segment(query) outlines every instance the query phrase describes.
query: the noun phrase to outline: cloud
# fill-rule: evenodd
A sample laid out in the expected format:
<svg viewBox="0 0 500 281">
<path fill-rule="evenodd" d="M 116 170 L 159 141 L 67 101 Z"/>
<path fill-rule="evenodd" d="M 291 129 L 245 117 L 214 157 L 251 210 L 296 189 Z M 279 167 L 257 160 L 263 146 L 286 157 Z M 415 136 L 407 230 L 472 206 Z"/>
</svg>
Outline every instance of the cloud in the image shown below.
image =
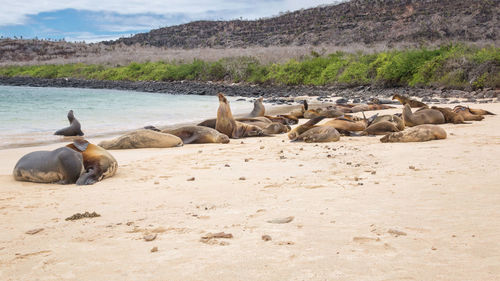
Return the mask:
<svg viewBox="0 0 500 281">
<path fill-rule="evenodd" d="M 332 0 L 310 0 L 306 2 L 298 0 L 224 0 L 150 0 L 146 2 L 142 0 L 76 0 L 72 1 L 62 0 L 41 1 L 39 0 L 24 0 L 22 1 L 10 1 L 2 4 L 2 13 L 0 13 L 0 26 L 25 24 L 30 15 L 36 15 L 40 13 L 69 9 L 92 11 L 93 12 L 107 12 L 125 15 L 142 15 L 146 14 L 165 15 L 173 15 L 177 14 L 190 15 L 189 18 L 193 18 L 216 14 L 224 19 L 228 18 L 223 14 L 218 14 L 218 11 L 232 11 L 232 16 L 237 18 L 241 17 L 249 19 L 253 19 L 259 17 L 266 17 L 277 14 L 281 11 L 293 10 L 315 6 L 322 4 L 332 4 L 340 1 Z"/>
</svg>

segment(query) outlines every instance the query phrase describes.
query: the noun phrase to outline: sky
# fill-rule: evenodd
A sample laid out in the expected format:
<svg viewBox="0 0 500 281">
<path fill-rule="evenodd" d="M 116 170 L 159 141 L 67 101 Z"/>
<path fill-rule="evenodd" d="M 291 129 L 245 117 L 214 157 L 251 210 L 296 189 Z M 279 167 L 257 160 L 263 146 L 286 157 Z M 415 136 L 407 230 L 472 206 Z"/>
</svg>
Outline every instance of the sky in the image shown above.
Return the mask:
<svg viewBox="0 0 500 281">
<path fill-rule="evenodd" d="M 162 27 L 182 24 L 198 20 L 207 20 L 256 19 L 266 17 L 276 16 L 283 12 L 318 6 L 338 3 L 340 0 L 146 0 L 12 0 L 0 0 L 0 36 L 4 37 L 32 39 L 32 38 L 57 40 L 62 39 L 72 42 L 79 42 L 84 41 L 88 43 L 116 39 Z"/>
</svg>

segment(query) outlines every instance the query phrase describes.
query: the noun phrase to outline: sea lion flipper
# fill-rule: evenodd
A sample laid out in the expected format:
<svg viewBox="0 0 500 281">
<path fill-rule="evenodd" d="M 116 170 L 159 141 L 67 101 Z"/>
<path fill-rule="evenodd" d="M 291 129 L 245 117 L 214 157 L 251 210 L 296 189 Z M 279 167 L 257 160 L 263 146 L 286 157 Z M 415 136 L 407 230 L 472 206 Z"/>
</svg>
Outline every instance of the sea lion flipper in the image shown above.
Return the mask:
<svg viewBox="0 0 500 281">
<path fill-rule="evenodd" d="M 93 169 L 89 169 L 89 170 L 81 175 L 76 182 L 76 185 L 91 185 L 97 182 L 96 175 L 96 171 Z"/>
</svg>

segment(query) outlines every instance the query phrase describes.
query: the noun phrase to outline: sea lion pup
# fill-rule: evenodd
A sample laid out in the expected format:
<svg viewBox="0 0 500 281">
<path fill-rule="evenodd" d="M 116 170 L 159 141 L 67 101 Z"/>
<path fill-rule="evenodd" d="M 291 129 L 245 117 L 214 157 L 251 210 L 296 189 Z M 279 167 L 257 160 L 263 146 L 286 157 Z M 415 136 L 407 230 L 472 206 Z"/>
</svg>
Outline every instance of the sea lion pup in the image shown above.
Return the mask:
<svg viewBox="0 0 500 281">
<path fill-rule="evenodd" d="M 389 142 L 422 142 L 431 140 L 444 139 L 447 137 L 446 131 L 442 128 L 436 125 L 424 124 L 426 125 L 419 125 L 400 132 L 396 132 L 388 134 L 379 140 L 384 143 Z"/>
<path fill-rule="evenodd" d="M 340 139 L 340 135 L 339 133 L 334 127 L 330 126 L 321 125 L 321 126 L 314 127 L 306 131 L 298 136 L 295 140 L 296 141 L 303 141 L 307 143 L 318 142 L 335 142 L 339 140 Z"/>
<path fill-rule="evenodd" d="M 75 183 L 84 171 L 83 156 L 79 153 L 67 147 L 62 147 L 52 151 L 37 151 L 26 154 L 17 162 L 13 171 L 14 179 L 18 181 L 27 181 L 41 183 L 47 183 L 70 184 Z"/>
<path fill-rule="evenodd" d="M 411 127 L 424 124 L 442 124 L 446 122 L 443 115 L 440 111 L 433 109 L 429 109 L 427 108 L 414 113 L 412 113 L 411 109 L 409 104 L 405 104 L 402 114 L 404 122 L 405 122 L 405 126 Z"/>
<path fill-rule="evenodd" d="M 374 119 L 373 116 L 369 118 L 373 120 L 367 125 L 370 126 L 380 122 L 387 121 L 395 124 L 399 131 L 400 131 L 404 130 L 405 126 L 403 119 L 398 116 L 394 115 L 382 115 L 380 116 L 376 115 Z"/>
<path fill-rule="evenodd" d="M 174 135 L 161 132 L 157 132 L 152 130 L 146 129 L 141 129 L 123 135 L 117 138 L 110 140 L 103 141 L 98 144 L 102 148 L 111 150 L 122 149 L 152 148 L 165 148 L 182 146 L 183 142 L 180 138 Z"/>
<path fill-rule="evenodd" d="M 78 179 L 76 182 L 77 185 L 90 185 L 109 177 L 113 176 L 118 168 L 118 164 L 115 158 L 103 148 L 99 146 L 90 143 L 84 139 L 76 139 L 71 143 L 66 146 L 82 154 L 85 171 Z M 155 131 L 147 130 L 153 132 Z"/>
<path fill-rule="evenodd" d="M 258 126 L 246 124 L 235 120 L 232 115 L 229 103 L 225 97 L 222 93 L 218 93 L 219 103 L 219 107 L 217 113 L 215 129 L 221 133 L 225 134 L 231 138 L 237 138 L 257 136 L 263 136 L 263 131 Z"/>
<path fill-rule="evenodd" d="M 69 110 L 67 117 L 70 124 L 68 127 L 58 130 L 53 134 L 55 135 L 70 136 L 83 136 L 84 134 L 81 130 L 81 125 L 77 119 L 74 116 L 73 110 Z"/>
<path fill-rule="evenodd" d="M 409 104 L 411 108 L 425 107 L 429 107 L 426 104 L 416 100 L 412 99 L 408 97 L 397 94 L 395 94 L 392 99 L 394 100 L 398 100 L 402 105 Z"/>
<path fill-rule="evenodd" d="M 400 130 L 395 123 L 388 121 L 379 121 L 381 122 L 374 123 L 368 126 L 361 134 L 362 135 L 384 135 L 391 132 L 399 132 Z"/>
<path fill-rule="evenodd" d="M 200 126 L 187 126 L 179 128 L 170 130 L 169 129 L 160 131 L 163 133 L 174 135 L 180 138 L 184 144 L 198 143 L 229 143 L 229 138 L 227 135 L 220 133 L 216 130 L 208 127 Z"/>
<path fill-rule="evenodd" d="M 271 123 L 262 129 L 264 135 L 280 134 L 289 132 L 291 129 L 292 128 L 288 125 L 285 125 L 281 123 L 274 122 L 272 123 Z"/>
<path fill-rule="evenodd" d="M 445 119 L 445 123 L 461 124 L 465 123 L 464 120 L 463 116 L 459 114 L 454 112 L 451 108 L 445 108 L 434 106 L 432 106 L 431 109 L 434 109 L 440 111 L 443 115 Z"/>
<path fill-rule="evenodd" d="M 263 102 L 263 97 L 260 97 L 254 101 L 254 107 L 252 111 L 248 116 L 249 117 L 255 117 L 264 116 L 265 114 L 265 108 L 262 102 Z"/>
</svg>

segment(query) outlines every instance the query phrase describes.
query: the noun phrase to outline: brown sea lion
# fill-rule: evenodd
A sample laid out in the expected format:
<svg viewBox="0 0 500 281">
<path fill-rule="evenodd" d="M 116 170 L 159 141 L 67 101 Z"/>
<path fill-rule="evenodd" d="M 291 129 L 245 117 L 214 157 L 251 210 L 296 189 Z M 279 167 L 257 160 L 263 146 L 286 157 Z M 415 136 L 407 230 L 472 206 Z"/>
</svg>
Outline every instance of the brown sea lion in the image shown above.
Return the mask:
<svg viewBox="0 0 500 281">
<path fill-rule="evenodd" d="M 374 123 L 368 126 L 361 134 L 362 135 L 384 135 L 388 133 L 394 132 L 398 132 L 401 130 L 397 127 L 396 123 L 388 121 L 379 121 L 381 122 Z"/>
<path fill-rule="evenodd" d="M 182 146 L 183 144 L 182 140 L 178 137 L 173 135 L 146 129 L 141 129 L 123 135 L 117 138 L 110 140 L 100 142 L 99 146 L 105 149 L 113 150 L 120 149 L 127 149 L 150 148 L 165 148 Z"/>
<path fill-rule="evenodd" d="M 220 133 L 216 130 L 208 127 L 200 126 L 185 126 L 179 128 L 162 130 L 161 132 L 179 137 L 184 144 L 199 143 L 229 143 L 229 138 L 227 135 Z"/>
<path fill-rule="evenodd" d="M 85 171 L 78 179 L 76 182 L 77 185 L 90 185 L 103 179 L 114 175 L 118 167 L 118 163 L 114 157 L 102 147 L 92 144 L 83 139 L 76 139 L 73 143 L 66 146 L 82 154 Z"/>
<path fill-rule="evenodd" d="M 69 110 L 67 117 L 70 124 L 68 127 L 58 130 L 53 134 L 55 135 L 70 136 L 83 136 L 84 134 L 81 130 L 81 125 L 77 119 L 74 116 L 73 110 Z"/>
<path fill-rule="evenodd" d="M 462 116 L 465 122 L 466 121 L 480 121 L 484 119 L 484 116 L 480 115 L 476 115 L 472 113 L 468 107 L 458 105 L 452 111 Z"/>
<path fill-rule="evenodd" d="M 461 124 L 465 123 L 464 120 L 463 116 L 454 112 L 451 108 L 445 108 L 434 106 L 432 106 L 431 109 L 437 110 L 441 112 L 443 115 L 445 119 L 445 123 Z"/>
<path fill-rule="evenodd" d="M 262 130 L 265 135 L 278 134 L 286 133 L 290 131 L 291 129 L 289 125 L 285 125 L 281 123 L 273 122 L 272 123 L 267 125 L 266 127 L 262 128 Z"/>
<path fill-rule="evenodd" d="M 446 122 L 443 115 L 440 111 L 433 109 L 427 109 L 419 110 L 418 112 L 412 113 L 411 109 L 409 104 L 405 104 L 402 115 L 404 120 L 405 126 L 411 127 L 424 124 L 442 124 Z"/>
<path fill-rule="evenodd" d="M 339 132 L 333 127 L 324 125 L 320 126 L 314 127 L 306 131 L 298 136 L 295 140 L 298 141 L 303 141 L 307 143 L 320 142 L 335 142 L 339 140 L 340 136 Z"/>
<path fill-rule="evenodd" d="M 362 131 L 366 129 L 367 125 L 367 124 L 366 120 L 355 121 L 345 118 L 338 118 L 331 120 L 327 121 L 324 125 L 327 126 L 331 126 L 337 129 L 340 133 L 349 135 L 351 131 L 352 132 Z"/>
<path fill-rule="evenodd" d="M 376 123 L 384 121 L 388 121 L 395 124 L 399 131 L 400 131 L 404 130 L 405 126 L 403 119 L 395 115 L 383 115 L 379 116 L 375 116 L 377 117 L 373 118 L 373 121 L 369 122 L 369 125 L 372 125 Z M 373 117 L 372 115 L 371 119 Z"/>
<path fill-rule="evenodd" d="M 219 109 L 218 107 L 215 129 L 231 138 L 237 138 L 257 136 L 263 136 L 263 131 L 258 126 L 246 124 L 235 120 L 233 116 L 230 108 L 229 103 L 225 97 L 222 93 L 218 93 L 219 103 Z"/>
<path fill-rule="evenodd" d="M 255 117 L 264 116 L 265 114 L 265 108 L 262 102 L 263 102 L 263 97 L 260 97 L 254 101 L 254 107 L 252 111 L 248 116 L 249 117 Z"/>
<path fill-rule="evenodd" d="M 424 124 L 426 125 L 419 125 L 400 132 L 396 132 L 388 134 L 379 140 L 384 143 L 389 142 L 422 142 L 431 140 L 444 139 L 447 137 L 446 131 L 442 128 L 436 125 Z"/>
<path fill-rule="evenodd" d="M 312 119 L 311 119 L 305 123 L 296 127 L 289 132 L 288 135 L 289 139 L 292 140 L 296 140 L 299 136 L 300 135 L 308 130 L 313 128 L 319 122 L 325 118 L 324 116 L 319 116 Z"/>
<path fill-rule="evenodd" d="M 308 106 L 307 100 L 303 100 L 303 105 L 301 105 L 300 109 L 296 110 L 293 111 L 288 114 L 289 115 L 293 116 L 297 118 L 303 118 L 304 116 L 304 112 L 308 110 L 309 109 Z"/>
<path fill-rule="evenodd" d="M 37 151 L 26 154 L 17 162 L 13 171 L 14 179 L 18 181 L 25 181 L 41 183 L 49 183 L 68 184 L 75 183 L 84 171 L 83 155 L 67 147 L 62 147 L 52 151 Z"/>
<path fill-rule="evenodd" d="M 307 119 L 311 119 L 322 115 L 320 113 L 317 109 L 308 109 L 310 110 L 306 110 L 303 114 L 303 118 Z"/>
<path fill-rule="evenodd" d="M 297 117 L 290 115 L 277 115 L 277 117 L 282 117 L 286 119 L 287 120 L 287 124 L 284 125 L 293 125 L 298 124 L 298 120 L 299 121 Z"/>
<path fill-rule="evenodd" d="M 395 94 L 392 99 L 393 100 L 398 100 L 402 105 L 409 104 L 411 108 L 425 107 L 429 107 L 426 104 L 416 100 L 412 99 L 408 97 L 397 94 Z"/>
</svg>

